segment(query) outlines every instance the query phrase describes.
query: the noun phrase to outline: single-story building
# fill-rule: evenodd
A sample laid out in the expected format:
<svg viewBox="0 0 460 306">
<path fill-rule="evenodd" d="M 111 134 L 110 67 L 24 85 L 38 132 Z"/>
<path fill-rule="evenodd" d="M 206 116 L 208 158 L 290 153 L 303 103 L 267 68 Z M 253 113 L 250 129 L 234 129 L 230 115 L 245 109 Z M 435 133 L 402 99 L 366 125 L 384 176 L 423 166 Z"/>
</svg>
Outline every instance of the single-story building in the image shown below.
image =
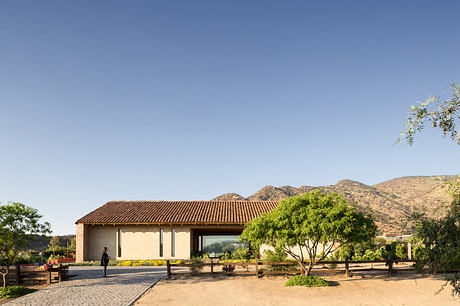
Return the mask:
<svg viewBox="0 0 460 306">
<path fill-rule="evenodd" d="M 77 222 L 76 240 L 77 244 L 76 257 L 77 262 L 100 259 L 103 247 L 107 247 L 110 258 L 121 260 L 162 259 L 189 259 L 193 254 L 208 253 L 212 257 L 221 255 L 226 251 L 232 251 L 242 245 L 237 239 L 247 222 L 274 209 L 279 203 L 275 201 L 111 201 L 81 218 Z"/>
</svg>

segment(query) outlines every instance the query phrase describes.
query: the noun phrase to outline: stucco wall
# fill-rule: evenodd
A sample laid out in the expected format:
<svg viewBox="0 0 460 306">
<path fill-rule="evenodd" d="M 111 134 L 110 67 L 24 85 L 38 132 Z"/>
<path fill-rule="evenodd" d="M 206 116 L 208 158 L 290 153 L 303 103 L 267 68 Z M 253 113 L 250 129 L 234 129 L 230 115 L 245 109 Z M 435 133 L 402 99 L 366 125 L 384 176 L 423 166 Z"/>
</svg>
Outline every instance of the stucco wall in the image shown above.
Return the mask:
<svg viewBox="0 0 460 306">
<path fill-rule="evenodd" d="M 190 257 L 190 249 L 191 243 L 190 228 L 181 226 L 173 227 L 175 230 L 175 256 L 171 257 L 171 231 L 172 227 L 149 225 L 133 225 L 119 226 L 107 225 L 103 226 L 99 225 L 87 225 L 87 236 L 88 246 L 85 253 L 85 260 L 99 260 L 104 246 L 108 247 L 108 254 L 112 259 L 129 260 L 154 259 L 186 259 Z M 163 229 L 163 256 L 160 258 L 160 229 Z M 121 256 L 118 256 L 118 230 L 121 229 Z"/>
<path fill-rule="evenodd" d="M 86 252 L 85 260 L 100 260 L 102 252 L 103 247 L 107 247 L 109 256 L 114 259 L 116 250 L 116 232 L 117 228 L 113 226 L 94 226 L 88 225 L 86 229 L 87 231 L 88 246 Z"/>
<path fill-rule="evenodd" d="M 87 230 L 86 229 L 88 226 L 84 224 L 77 224 L 76 233 L 76 262 L 82 262 L 86 260 L 85 255 L 86 252 L 88 247 Z"/>
</svg>

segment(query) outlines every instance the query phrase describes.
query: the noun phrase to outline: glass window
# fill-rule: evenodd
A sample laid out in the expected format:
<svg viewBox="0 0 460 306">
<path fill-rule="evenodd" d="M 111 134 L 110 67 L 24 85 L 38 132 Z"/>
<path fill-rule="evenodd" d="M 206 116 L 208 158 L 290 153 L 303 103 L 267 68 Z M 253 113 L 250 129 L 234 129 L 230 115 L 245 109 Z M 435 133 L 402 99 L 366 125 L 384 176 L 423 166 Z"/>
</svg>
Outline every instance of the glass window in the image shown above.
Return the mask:
<svg viewBox="0 0 460 306">
<path fill-rule="evenodd" d="M 175 229 L 172 229 L 171 232 L 171 257 L 175 257 Z"/>
<path fill-rule="evenodd" d="M 203 253 L 207 253 L 211 257 L 217 257 L 221 256 L 226 252 L 233 253 L 236 249 L 247 246 L 246 244 L 239 241 L 238 235 L 203 235 L 202 237 Z"/>
<path fill-rule="evenodd" d="M 120 229 L 118 229 L 118 257 L 121 257 L 121 245 L 122 241 L 121 238 L 122 230 Z"/>
<path fill-rule="evenodd" d="M 164 235 L 163 230 L 164 229 L 160 229 L 160 241 L 159 256 L 162 257 L 163 257 L 163 233 Z"/>
</svg>

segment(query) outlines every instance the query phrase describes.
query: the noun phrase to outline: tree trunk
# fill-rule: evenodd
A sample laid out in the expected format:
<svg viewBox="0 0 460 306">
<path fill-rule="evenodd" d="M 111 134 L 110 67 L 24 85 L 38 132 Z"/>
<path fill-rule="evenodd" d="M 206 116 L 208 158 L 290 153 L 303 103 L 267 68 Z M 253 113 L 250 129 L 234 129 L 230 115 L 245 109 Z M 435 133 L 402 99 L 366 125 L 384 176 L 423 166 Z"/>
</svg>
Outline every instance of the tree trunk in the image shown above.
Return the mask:
<svg viewBox="0 0 460 306">
<path fill-rule="evenodd" d="M 300 267 L 300 271 L 301 275 L 305 275 L 305 270 L 306 270 L 304 265 L 303 261 L 302 261 L 299 259 L 297 259 L 297 261 Z"/>
<path fill-rule="evenodd" d="M 309 276 L 310 276 L 313 265 L 313 261 L 311 260 L 310 259 L 306 275 Z"/>
<path fill-rule="evenodd" d="M 6 277 L 8 273 L 9 272 L 5 273 L 2 273 L 3 283 L 3 287 L 6 287 Z"/>
</svg>

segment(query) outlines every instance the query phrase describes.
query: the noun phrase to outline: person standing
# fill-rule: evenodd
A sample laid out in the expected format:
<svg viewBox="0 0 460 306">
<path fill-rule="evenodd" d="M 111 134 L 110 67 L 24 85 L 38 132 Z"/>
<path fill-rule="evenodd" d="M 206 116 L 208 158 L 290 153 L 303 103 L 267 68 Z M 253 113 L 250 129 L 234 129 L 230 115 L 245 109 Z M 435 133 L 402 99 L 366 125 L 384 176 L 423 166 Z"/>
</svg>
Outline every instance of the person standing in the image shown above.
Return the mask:
<svg viewBox="0 0 460 306">
<path fill-rule="evenodd" d="M 106 277 L 107 275 L 107 266 L 109 262 L 110 257 L 109 256 L 107 252 L 107 247 L 104 247 L 101 259 L 101 266 L 103 266 L 103 277 Z"/>
</svg>

